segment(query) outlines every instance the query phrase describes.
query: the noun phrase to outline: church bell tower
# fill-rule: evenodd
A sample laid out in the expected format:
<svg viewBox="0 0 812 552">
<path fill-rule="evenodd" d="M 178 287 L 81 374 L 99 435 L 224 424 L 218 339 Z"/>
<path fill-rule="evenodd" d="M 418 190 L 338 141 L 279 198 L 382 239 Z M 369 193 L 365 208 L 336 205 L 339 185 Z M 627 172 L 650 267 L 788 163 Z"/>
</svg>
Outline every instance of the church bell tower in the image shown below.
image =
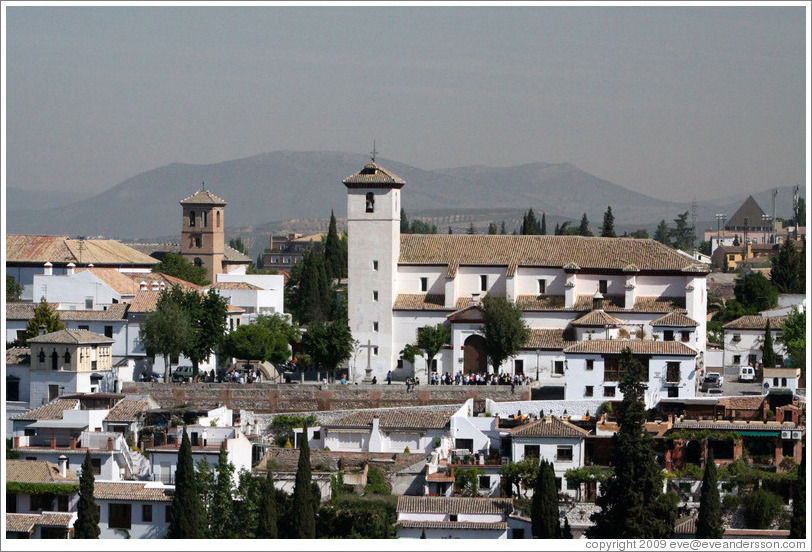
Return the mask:
<svg viewBox="0 0 812 552">
<path fill-rule="evenodd" d="M 216 282 L 216 275 L 224 272 L 223 263 L 225 243 L 224 224 L 224 209 L 226 202 L 205 189 L 201 189 L 191 196 L 180 201 L 183 211 L 181 254 L 185 258 L 197 266 L 204 266 L 208 273 L 208 279 L 212 282 Z"/>
</svg>

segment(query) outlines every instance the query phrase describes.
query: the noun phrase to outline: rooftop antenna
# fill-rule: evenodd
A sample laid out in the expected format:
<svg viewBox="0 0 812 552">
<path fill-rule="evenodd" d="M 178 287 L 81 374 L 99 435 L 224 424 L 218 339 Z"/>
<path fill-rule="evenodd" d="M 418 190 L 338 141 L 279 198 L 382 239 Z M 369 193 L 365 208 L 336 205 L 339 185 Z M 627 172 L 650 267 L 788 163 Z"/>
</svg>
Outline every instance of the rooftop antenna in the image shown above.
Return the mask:
<svg viewBox="0 0 812 552">
<path fill-rule="evenodd" d="M 378 152 L 376 149 L 376 143 L 374 139 L 373 144 L 373 149 L 370 153 L 372 162 L 375 163 L 376 156 Z"/>
<path fill-rule="evenodd" d="M 79 243 L 78 244 L 79 257 L 78 259 L 80 266 L 82 263 L 82 252 L 83 254 L 85 236 L 78 236 Z"/>
<path fill-rule="evenodd" d="M 206 191 L 205 190 L 205 183 L 203 180 L 202 185 L 202 190 Z"/>
</svg>

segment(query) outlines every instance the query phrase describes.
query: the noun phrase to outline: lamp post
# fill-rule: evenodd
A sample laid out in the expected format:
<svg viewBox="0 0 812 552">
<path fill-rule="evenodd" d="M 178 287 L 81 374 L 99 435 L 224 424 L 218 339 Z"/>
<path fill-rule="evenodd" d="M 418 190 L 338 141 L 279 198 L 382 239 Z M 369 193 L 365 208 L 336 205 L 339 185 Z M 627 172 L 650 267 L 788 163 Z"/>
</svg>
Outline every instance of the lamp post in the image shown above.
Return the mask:
<svg viewBox="0 0 812 552">
<path fill-rule="evenodd" d="M 770 215 L 764 214 L 762 215 L 763 227 L 762 225 L 764 237 L 763 238 L 763 242 L 766 243 L 770 243 L 773 241 L 768 242 L 767 238 L 768 228 L 768 223 L 770 223 L 772 219 Z"/>
<path fill-rule="evenodd" d="M 721 236 L 721 226 L 723 225 L 726 218 L 725 214 L 721 213 L 717 213 L 715 216 L 717 221 L 717 248 L 720 244 Z M 712 253 L 715 248 L 712 248 L 711 254 Z"/>
<path fill-rule="evenodd" d="M 536 368 L 536 380 L 538 383 L 539 379 L 539 359 L 540 349 L 536 348 L 536 361 L 537 359 Z"/>
</svg>

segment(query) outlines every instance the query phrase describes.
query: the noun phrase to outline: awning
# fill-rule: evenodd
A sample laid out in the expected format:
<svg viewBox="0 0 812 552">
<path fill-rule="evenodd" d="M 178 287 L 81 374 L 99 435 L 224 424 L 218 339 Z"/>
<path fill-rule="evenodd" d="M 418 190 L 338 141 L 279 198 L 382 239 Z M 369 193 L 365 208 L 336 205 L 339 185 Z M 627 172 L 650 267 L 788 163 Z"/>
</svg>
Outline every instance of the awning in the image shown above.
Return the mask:
<svg viewBox="0 0 812 552">
<path fill-rule="evenodd" d="M 745 430 L 740 431 L 736 431 L 739 435 L 744 436 L 771 437 L 779 437 L 782 433 L 779 431 L 761 431 Z"/>
<path fill-rule="evenodd" d="M 88 426 L 87 422 L 63 420 L 41 420 L 33 423 L 26 427 L 39 428 L 87 428 Z"/>
</svg>

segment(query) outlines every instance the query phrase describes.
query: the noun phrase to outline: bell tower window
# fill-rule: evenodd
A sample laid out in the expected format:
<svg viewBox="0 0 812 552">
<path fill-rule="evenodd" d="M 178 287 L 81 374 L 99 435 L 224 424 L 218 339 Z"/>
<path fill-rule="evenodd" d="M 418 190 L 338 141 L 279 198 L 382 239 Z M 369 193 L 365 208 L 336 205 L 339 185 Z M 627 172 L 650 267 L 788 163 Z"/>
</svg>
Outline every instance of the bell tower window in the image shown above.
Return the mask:
<svg viewBox="0 0 812 552">
<path fill-rule="evenodd" d="M 198 257 L 194 259 L 194 265 L 198 267 L 202 266 L 202 260 Z"/>
<path fill-rule="evenodd" d="M 205 228 L 206 226 L 207 228 L 207 211 L 202 211 L 201 214 L 201 227 Z"/>
<path fill-rule="evenodd" d="M 195 244 L 196 247 L 200 248 L 201 246 L 201 239 L 199 236 L 194 238 Z"/>
<path fill-rule="evenodd" d="M 220 228 L 220 211 L 217 211 L 216 214 L 216 227 Z"/>
<path fill-rule="evenodd" d="M 195 227 L 196 225 L 196 214 L 194 210 L 193 210 L 189 212 L 189 226 L 191 227 Z"/>
<path fill-rule="evenodd" d="M 369 213 L 373 213 L 374 211 L 374 205 L 375 201 L 373 192 L 370 192 L 366 194 L 366 212 Z"/>
</svg>

